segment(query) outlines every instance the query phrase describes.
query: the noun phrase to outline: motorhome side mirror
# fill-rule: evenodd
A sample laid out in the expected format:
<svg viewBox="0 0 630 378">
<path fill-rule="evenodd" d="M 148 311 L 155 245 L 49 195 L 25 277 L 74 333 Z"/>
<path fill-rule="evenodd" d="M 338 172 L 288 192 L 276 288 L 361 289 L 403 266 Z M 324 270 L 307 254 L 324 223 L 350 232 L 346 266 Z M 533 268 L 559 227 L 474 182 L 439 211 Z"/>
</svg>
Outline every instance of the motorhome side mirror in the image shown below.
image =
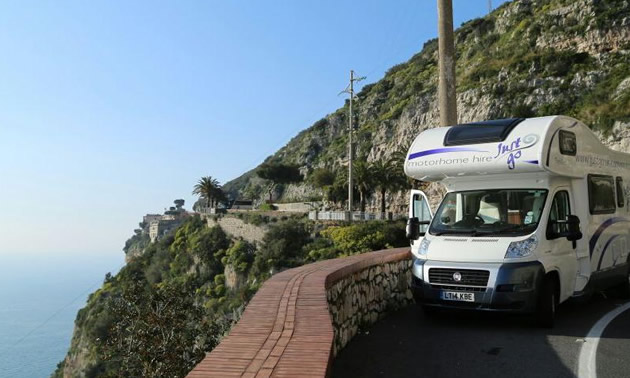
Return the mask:
<svg viewBox="0 0 630 378">
<path fill-rule="evenodd" d="M 406 227 L 406 235 L 407 239 L 411 240 L 415 240 L 419 238 L 421 236 L 420 233 L 420 222 L 418 218 L 417 217 L 413 217 L 408 219 Z"/>
<path fill-rule="evenodd" d="M 547 235 L 547 239 L 550 240 L 566 237 L 570 241 L 575 241 L 580 240 L 583 236 L 580 230 L 580 221 L 578 217 L 574 215 L 568 215 L 565 220 L 560 220 L 550 221 L 548 225 Z M 553 231 L 554 229 L 553 225 L 566 225 L 566 231 L 558 232 Z"/>
<path fill-rule="evenodd" d="M 583 235 L 580 230 L 580 221 L 578 217 L 574 215 L 569 215 L 566 220 L 568 227 L 568 231 L 566 236 L 569 241 L 575 241 L 580 240 L 583 236 Z"/>
</svg>

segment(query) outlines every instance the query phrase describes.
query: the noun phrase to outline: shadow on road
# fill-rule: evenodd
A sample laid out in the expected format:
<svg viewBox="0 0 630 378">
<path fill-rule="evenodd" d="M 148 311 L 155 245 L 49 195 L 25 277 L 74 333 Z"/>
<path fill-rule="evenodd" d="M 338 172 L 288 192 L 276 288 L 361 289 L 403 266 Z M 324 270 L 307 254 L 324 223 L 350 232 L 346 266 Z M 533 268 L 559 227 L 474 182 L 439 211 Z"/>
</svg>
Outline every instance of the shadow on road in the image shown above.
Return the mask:
<svg viewBox="0 0 630 378">
<path fill-rule="evenodd" d="M 587 303 L 568 303 L 560 306 L 555 329 L 540 329 L 529 317 L 491 313 L 471 312 L 443 312 L 427 319 L 419 308 L 415 306 L 393 313 L 367 330 L 359 333 L 339 354 L 333 364 L 333 377 L 511 377 L 573 377 L 582 340 L 594 323 L 619 302 L 596 296 Z M 623 332 L 619 337 L 628 337 Z"/>
</svg>

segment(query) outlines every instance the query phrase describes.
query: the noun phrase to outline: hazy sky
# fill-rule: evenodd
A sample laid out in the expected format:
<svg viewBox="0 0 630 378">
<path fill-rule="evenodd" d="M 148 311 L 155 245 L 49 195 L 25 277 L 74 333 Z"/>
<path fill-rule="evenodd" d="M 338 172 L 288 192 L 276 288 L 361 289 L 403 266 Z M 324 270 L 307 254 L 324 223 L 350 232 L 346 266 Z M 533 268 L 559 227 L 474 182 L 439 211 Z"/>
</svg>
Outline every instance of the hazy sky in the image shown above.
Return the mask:
<svg viewBox="0 0 630 378">
<path fill-rule="evenodd" d="M 185 198 L 189 209 L 193 204 L 192 187 L 198 178 L 207 174 L 225 182 L 252 168 L 303 129 L 344 103 L 337 93 L 345 88 L 350 68 L 369 78 L 363 83 L 377 81 L 388 67 L 407 60 L 436 34 L 436 0 L 380 1 L 235 1 L 211 1 L 22 1 L 0 4 L 0 194 L 4 210 L 0 219 L 0 254 L 57 254 L 118 253 L 145 212 L 161 212 L 176 198 Z M 487 13 L 487 0 L 454 0 L 455 25 Z"/>
</svg>

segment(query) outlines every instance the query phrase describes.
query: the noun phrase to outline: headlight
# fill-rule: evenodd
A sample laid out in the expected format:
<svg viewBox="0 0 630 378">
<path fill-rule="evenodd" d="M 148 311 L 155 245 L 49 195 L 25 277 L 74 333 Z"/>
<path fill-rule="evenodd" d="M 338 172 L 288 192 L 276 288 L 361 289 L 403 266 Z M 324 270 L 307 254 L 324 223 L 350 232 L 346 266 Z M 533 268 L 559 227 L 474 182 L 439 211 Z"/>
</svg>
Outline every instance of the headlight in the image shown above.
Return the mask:
<svg viewBox="0 0 630 378">
<path fill-rule="evenodd" d="M 422 256 L 426 255 L 428 251 L 428 247 L 429 247 L 431 241 L 425 237 L 421 242 L 418 250 L 418 254 Z"/>
<path fill-rule="evenodd" d="M 521 258 L 530 256 L 536 248 L 538 243 L 536 236 L 532 236 L 529 238 L 521 241 L 511 242 L 508 248 L 506 253 L 505 258 Z"/>
</svg>

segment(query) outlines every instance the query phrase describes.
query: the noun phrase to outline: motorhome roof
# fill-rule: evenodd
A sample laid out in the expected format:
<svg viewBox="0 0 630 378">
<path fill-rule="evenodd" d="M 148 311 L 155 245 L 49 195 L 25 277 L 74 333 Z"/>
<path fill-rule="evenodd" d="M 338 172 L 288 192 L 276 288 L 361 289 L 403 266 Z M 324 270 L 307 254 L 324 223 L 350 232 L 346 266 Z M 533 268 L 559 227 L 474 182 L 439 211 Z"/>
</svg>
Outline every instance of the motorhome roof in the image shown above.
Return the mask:
<svg viewBox="0 0 630 378">
<path fill-rule="evenodd" d="M 488 175 L 540 172 L 575 177 L 583 177 L 589 170 L 610 171 L 617 169 L 630 169 L 630 155 L 610 150 L 600 142 L 588 127 L 573 118 L 562 116 L 548 116 L 535 118 L 498 120 L 429 129 L 418 135 L 409 150 L 405 163 L 405 173 L 409 176 L 422 181 L 434 181 L 465 176 Z"/>
</svg>

